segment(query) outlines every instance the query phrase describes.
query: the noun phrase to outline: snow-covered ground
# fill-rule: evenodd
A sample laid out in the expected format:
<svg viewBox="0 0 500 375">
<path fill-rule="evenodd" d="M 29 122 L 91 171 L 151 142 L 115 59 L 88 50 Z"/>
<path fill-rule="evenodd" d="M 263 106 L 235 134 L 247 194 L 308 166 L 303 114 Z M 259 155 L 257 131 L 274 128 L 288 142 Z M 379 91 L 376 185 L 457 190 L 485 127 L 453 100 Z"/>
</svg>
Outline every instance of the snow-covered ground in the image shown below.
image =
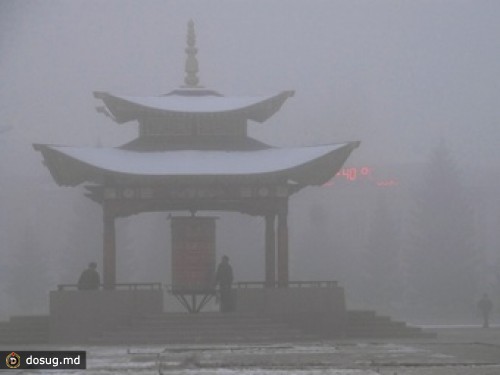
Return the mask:
<svg viewBox="0 0 500 375">
<path fill-rule="evenodd" d="M 62 370 L 19 371 L 16 373 L 37 375 L 44 374 L 105 375 L 126 374 L 149 375 L 169 374 L 190 375 L 258 375 L 262 374 L 279 375 L 434 375 L 500 375 L 500 327 L 487 330 L 475 327 L 471 327 L 438 329 L 438 339 L 392 340 L 341 340 L 311 343 L 289 343 L 266 345 L 259 344 L 227 345 L 176 345 L 130 346 L 45 347 L 1 348 L 3 350 L 87 350 L 87 370 L 70 371 Z"/>
</svg>

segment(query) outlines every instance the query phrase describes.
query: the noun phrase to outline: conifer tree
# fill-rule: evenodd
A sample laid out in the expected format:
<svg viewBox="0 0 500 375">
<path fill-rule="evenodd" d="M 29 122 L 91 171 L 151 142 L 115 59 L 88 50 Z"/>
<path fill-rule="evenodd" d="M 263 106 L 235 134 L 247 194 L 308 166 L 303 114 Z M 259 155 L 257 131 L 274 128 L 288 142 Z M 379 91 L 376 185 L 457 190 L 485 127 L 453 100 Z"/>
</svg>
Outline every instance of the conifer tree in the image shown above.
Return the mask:
<svg viewBox="0 0 500 375">
<path fill-rule="evenodd" d="M 441 141 L 437 147 L 433 150 L 423 175 L 421 187 L 415 194 L 415 206 L 412 214 L 411 231 L 411 238 L 408 257 L 408 265 L 411 291 L 410 295 L 412 308 L 423 313 L 427 312 L 440 313 L 443 317 L 462 316 L 470 314 L 475 308 L 474 300 L 476 295 L 475 264 L 474 227 L 472 210 L 466 198 L 464 189 L 455 163 L 451 157 L 444 141 Z"/>
</svg>

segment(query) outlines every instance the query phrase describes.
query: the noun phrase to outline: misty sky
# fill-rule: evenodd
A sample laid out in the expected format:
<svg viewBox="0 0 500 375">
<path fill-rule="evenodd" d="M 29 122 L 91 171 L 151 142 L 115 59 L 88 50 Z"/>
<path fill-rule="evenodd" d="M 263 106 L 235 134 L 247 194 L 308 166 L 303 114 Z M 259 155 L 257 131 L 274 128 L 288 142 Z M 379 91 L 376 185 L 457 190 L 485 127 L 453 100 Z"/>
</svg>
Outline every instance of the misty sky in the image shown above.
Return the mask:
<svg viewBox="0 0 500 375">
<path fill-rule="evenodd" d="M 362 140 L 362 146 L 352 155 L 351 164 L 414 161 L 425 160 L 440 138 L 445 138 L 457 161 L 486 166 L 498 165 L 500 109 L 500 1 L 462 0 L 405 1 L 379 0 L 212 0 L 208 1 L 128 0 L 78 0 L 20 1 L 0 0 L 0 127 L 12 126 L 13 130 L 0 136 L 17 143 L 28 168 L 40 168 L 41 157 L 30 148 L 31 143 L 117 146 L 133 138 L 137 132 L 134 124 L 117 125 L 95 111 L 94 89 L 132 95 L 160 95 L 182 85 L 186 24 L 191 17 L 195 22 L 201 83 L 226 95 L 262 95 L 290 89 L 296 90 L 296 95 L 288 100 L 279 113 L 264 124 L 251 124 L 251 135 L 268 143 L 281 146 L 316 144 L 348 140 Z"/>
</svg>

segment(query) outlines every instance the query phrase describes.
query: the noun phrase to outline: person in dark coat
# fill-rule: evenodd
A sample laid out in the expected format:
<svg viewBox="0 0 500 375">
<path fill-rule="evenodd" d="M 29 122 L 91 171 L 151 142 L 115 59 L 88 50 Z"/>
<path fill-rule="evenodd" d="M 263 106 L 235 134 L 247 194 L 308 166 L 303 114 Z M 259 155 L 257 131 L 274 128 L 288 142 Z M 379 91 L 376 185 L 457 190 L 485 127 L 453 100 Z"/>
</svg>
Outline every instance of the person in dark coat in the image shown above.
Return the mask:
<svg viewBox="0 0 500 375">
<path fill-rule="evenodd" d="M 234 310 L 232 292 L 231 288 L 233 280 L 233 271 L 231 266 L 229 263 L 229 259 L 227 256 L 223 256 L 222 259 L 217 268 L 216 275 L 216 283 L 219 287 L 220 295 L 220 312 L 229 312 Z"/>
<path fill-rule="evenodd" d="M 91 262 L 86 270 L 83 271 L 79 278 L 78 283 L 78 290 L 97 290 L 100 285 L 100 276 L 96 269 L 98 265 L 94 262 Z"/>
<path fill-rule="evenodd" d="M 485 293 L 481 299 L 477 304 L 478 308 L 482 314 L 483 318 L 483 328 L 489 328 L 489 316 L 493 308 L 493 304 L 488 295 L 488 294 Z"/>
</svg>

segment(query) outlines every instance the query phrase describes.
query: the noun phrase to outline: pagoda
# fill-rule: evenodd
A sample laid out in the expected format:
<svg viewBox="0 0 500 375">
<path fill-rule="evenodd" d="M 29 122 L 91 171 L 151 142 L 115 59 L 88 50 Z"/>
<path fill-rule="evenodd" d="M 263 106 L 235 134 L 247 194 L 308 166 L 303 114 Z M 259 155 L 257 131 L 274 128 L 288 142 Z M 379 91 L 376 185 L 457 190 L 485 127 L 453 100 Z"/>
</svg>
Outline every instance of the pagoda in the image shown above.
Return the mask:
<svg viewBox="0 0 500 375">
<path fill-rule="evenodd" d="M 225 211 L 265 217 L 265 285 L 270 288 L 277 286 L 285 287 L 289 284 L 288 237 L 288 201 L 293 194 L 308 186 L 319 186 L 333 178 L 354 149 L 360 145 L 358 141 L 302 147 L 280 148 L 271 146 L 249 136 L 247 129 L 249 120 L 262 123 L 276 113 L 295 92 L 285 91 L 266 96 L 227 96 L 199 85 L 197 53 L 194 25 L 190 20 L 188 27 L 184 85 L 164 95 L 143 97 L 137 96 L 125 96 L 107 92 L 94 92 L 94 96 L 103 102 L 97 109 L 118 124 L 138 122 L 138 137 L 125 144 L 112 148 L 100 148 L 35 144 L 34 149 L 42 153 L 44 161 L 56 183 L 61 186 L 78 186 L 84 184 L 90 198 L 102 206 L 103 218 L 103 287 L 111 291 L 116 286 L 116 260 L 115 219 L 145 212 L 186 212 L 193 216 L 202 211 Z"/>
</svg>

